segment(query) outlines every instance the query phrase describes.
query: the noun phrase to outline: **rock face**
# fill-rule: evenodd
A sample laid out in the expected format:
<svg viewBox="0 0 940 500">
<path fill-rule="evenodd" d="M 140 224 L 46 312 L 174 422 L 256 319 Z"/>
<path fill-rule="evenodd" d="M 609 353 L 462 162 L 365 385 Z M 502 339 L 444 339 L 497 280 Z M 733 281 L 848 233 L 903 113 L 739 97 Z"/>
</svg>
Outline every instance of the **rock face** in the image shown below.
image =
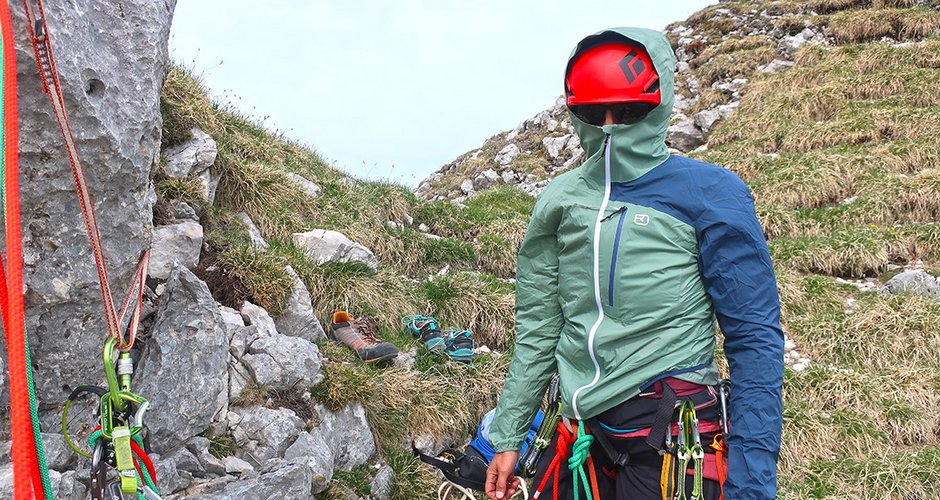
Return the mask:
<svg viewBox="0 0 940 500">
<path fill-rule="evenodd" d="M 229 338 L 220 313 L 206 285 L 184 267 L 176 266 L 171 273 L 146 345 L 135 380 L 140 380 L 135 389 L 150 400 L 152 407 L 146 421 L 151 433 L 154 450 L 159 453 L 167 451 L 209 427 L 213 417 L 226 409 L 228 396 L 228 360 Z"/>
<path fill-rule="evenodd" d="M 129 284 L 142 251 L 149 245 L 154 197 L 148 180 L 159 159 L 161 128 L 160 93 L 168 63 L 167 41 L 176 1 L 127 0 L 119 3 L 94 0 L 77 0 L 69 3 L 51 2 L 44 5 L 70 122 L 96 208 L 113 290 L 119 302 Z M 25 23 L 22 3 L 12 3 L 19 87 L 20 159 L 25 182 L 21 183 L 22 197 L 27 330 L 31 333 L 37 390 L 42 410 L 49 410 L 49 420 L 54 420 L 58 405 L 77 384 L 94 382 L 101 370 L 100 352 L 106 336 L 97 277 L 73 185 L 69 163 L 48 97 L 43 93 Z"/>
<path fill-rule="evenodd" d="M 315 229 L 309 232 L 293 234 L 293 240 L 310 258 L 319 263 L 338 263 L 359 262 L 374 270 L 378 268 L 378 260 L 372 252 L 364 246 L 351 240 L 343 234 L 336 231 L 320 229 Z"/>
<path fill-rule="evenodd" d="M 349 472 L 355 467 L 365 463 L 376 451 L 374 439 L 366 417 L 364 408 L 357 402 L 337 412 L 332 412 L 319 404 L 316 408 L 320 418 L 320 426 L 310 434 L 319 434 L 328 445 L 333 454 L 336 468 Z"/>
</svg>

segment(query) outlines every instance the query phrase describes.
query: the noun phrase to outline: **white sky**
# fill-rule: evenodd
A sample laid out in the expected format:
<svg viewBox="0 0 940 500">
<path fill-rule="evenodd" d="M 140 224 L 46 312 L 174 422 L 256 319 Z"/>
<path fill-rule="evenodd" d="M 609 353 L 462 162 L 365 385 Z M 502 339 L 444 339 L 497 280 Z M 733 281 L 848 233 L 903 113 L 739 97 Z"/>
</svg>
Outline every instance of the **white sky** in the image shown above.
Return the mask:
<svg viewBox="0 0 940 500">
<path fill-rule="evenodd" d="M 549 106 L 562 91 L 563 70 L 570 50 L 582 37 L 607 27 L 628 25 L 661 29 L 671 22 L 680 20 L 715 1 L 685 0 L 643 2 L 626 1 L 490 0 L 405 0 L 384 2 L 376 0 L 270 0 L 263 2 L 239 0 L 180 0 L 177 5 L 170 42 L 172 59 L 196 70 L 217 100 L 228 103 L 290 137 L 311 145 L 338 167 L 358 177 L 392 180 L 414 186 L 426 176 L 496 133 L 511 128 Z"/>
</svg>

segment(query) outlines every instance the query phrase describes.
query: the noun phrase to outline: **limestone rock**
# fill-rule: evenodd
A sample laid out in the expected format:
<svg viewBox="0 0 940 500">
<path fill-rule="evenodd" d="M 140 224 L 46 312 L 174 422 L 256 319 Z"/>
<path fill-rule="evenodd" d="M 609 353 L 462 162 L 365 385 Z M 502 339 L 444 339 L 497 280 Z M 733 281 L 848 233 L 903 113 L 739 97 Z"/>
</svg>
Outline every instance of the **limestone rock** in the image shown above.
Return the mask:
<svg viewBox="0 0 940 500">
<path fill-rule="evenodd" d="M 258 384 L 281 390 L 288 390 L 297 387 L 307 389 L 323 380 L 321 369 L 321 356 L 316 345 L 302 338 L 276 334 L 267 336 L 261 336 L 250 343 L 242 360 Z"/>
<path fill-rule="evenodd" d="M 499 177 L 499 175 L 491 168 L 480 173 L 473 181 L 473 188 L 478 191 L 488 188 L 494 185 Z"/>
<path fill-rule="evenodd" d="M 189 500 L 247 500 L 268 499 L 291 500 L 307 500 L 326 489 L 318 491 L 314 487 L 315 482 L 314 478 L 316 466 L 311 458 L 303 457 L 288 461 L 279 459 L 270 461 L 261 474 L 251 474 L 241 480 L 227 482 L 222 490 L 210 493 L 187 496 Z"/>
<path fill-rule="evenodd" d="M 697 128 L 692 120 L 688 118 L 684 118 L 668 127 L 666 141 L 668 145 L 684 152 L 691 151 L 706 141 L 701 131 Z"/>
<path fill-rule="evenodd" d="M 213 138 L 198 128 L 193 128 L 191 132 L 193 137 L 181 144 L 167 149 L 164 153 L 165 162 L 161 170 L 168 176 L 174 178 L 184 178 L 193 173 L 203 172 L 214 164 L 218 153 L 217 145 Z"/>
<path fill-rule="evenodd" d="M 570 133 L 559 137 L 546 137 L 542 139 L 542 143 L 549 155 L 553 159 L 558 158 L 559 154 L 566 146 L 572 136 Z"/>
<path fill-rule="evenodd" d="M 232 435 L 239 449 L 235 456 L 254 464 L 263 464 L 269 459 L 282 457 L 287 449 L 303 431 L 304 423 L 293 411 L 285 408 L 273 409 L 255 406 L 238 410 L 240 419 L 233 427 Z"/>
<path fill-rule="evenodd" d="M 370 498 L 376 500 L 389 500 L 394 480 L 394 471 L 389 465 L 384 464 L 375 475 L 371 484 L 370 493 Z"/>
<path fill-rule="evenodd" d="M 460 188 L 461 192 L 467 195 L 473 193 L 474 189 L 474 184 L 472 179 L 466 179 L 461 183 Z"/>
<path fill-rule="evenodd" d="M 246 225 L 252 246 L 259 249 L 268 249 L 268 244 L 263 236 L 248 214 L 244 212 L 238 212 L 237 217 Z"/>
<path fill-rule="evenodd" d="M 229 338 L 220 313 L 206 285 L 184 267 L 176 266 L 171 273 L 138 367 L 137 392 L 146 395 L 153 406 L 147 417 L 147 424 L 151 434 L 154 450 L 158 453 L 168 450 L 205 430 L 211 423 L 213 417 L 227 406 L 228 391 L 227 384 Z"/>
<path fill-rule="evenodd" d="M 714 126 L 723 118 L 717 109 L 707 109 L 695 114 L 693 118 L 694 124 L 701 129 L 703 133 L 707 133 L 711 131 Z"/>
<path fill-rule="evenodd" d="M 168 37 L 176 1 L 128 0 L 118 4 L 89 0 L 49 2 L 44 5 L 50 29 L 48 34 L 58 56 L 58 70 L 64 101 L 94 200 L 114 293 L 119 299 L 130 282 L 140 255 L 150 242 L 154 197 L 149 189 L 150 173 L 159 164 L 161 131 L 160 93 L 168 66 Z M 25 283 L 26 328 L 32 339 L 32 356 L 41 412 L 49 416 L 45 427 L 53 430 L 60 405 L 72 388 L 89 381 L 89 374 L 100 373 L 100 354 L 105 329 L 97 274 L 88 249 L 88 239 L 77 202 L 67 154 L 47 95 L 43 93 L 21 3 L 11 3 L 15 38 L 11 45 L 16 50 L 20 130 L 19 156 L 21 173 L 31 181 L 21 183 Z"/>
<path fill-rule="evenodd" d="M 515 144 L 511 143 L 500 150 L 496 155 L 494 161 L 499 165 L 504 167 L 509 165 L 516 157 L 521 152 L 519 147 Z"/>
<path fill-rule="evenodd" d="M 200 256 L 204 235 L 202 226 L 197 222 L 189 220 L 179 223 L 156 227 L 153 231 L 153 242 L 148 273 L 151 278 L 166 279 L 169 275 L 176 261 L 190 269 L 196 267 Z"/>
<path fill-rule="evenodd" d="M 315 229 L 308 232 L 293 234 L 293 242 L 300 248 L 312 259 L 319 264 L 330 263 L 338 263 L 359 262 L 374 270 L 378 268 L 378 260 L 369 248 L 351 240 L 343 234 L 336 231 L 320 229 Z"/>
<path fill-rule="evenodd" d="M 253 326 L 257 328 L 260 334 L 267 336 L 276 335 L 278 334 L 275 322 L 266 309 L 247 301 L 243 303 L 240 313 L 246 326 Z"/>
<path fill-rule="evenodd" d="M 181 221 L 189 220 L 198 222 L 199 218 L 194 208 L 186 202 L 179 201 L 173 204 L 173 215 L 176 220 Z"/>
<path fill-rule="evenodd" d="M 880 289 L 879 293 L 894 295 L 904 293 L 912 293 L 929 297 L 940 299 L 940 279 L 933 276 L 923 270 L 913 270 L 900 273 L 892 278 Z"/>
<path fill-rule="evenodd" d="M 302 192 L 311 198 L 316 198 L 319 194 L 321 190 L 320 186 L 313 182 L 299 175 L 292 172 L 286 172 L 284 175 L 300 188 Z"/>
<path fill-rule="evenodd" d="M 283 313 L 275 319 L 277 330 L 280 334 L 301 338 L 312 342 L 316 342 L 325 337 L 323 328 L 314 312 L 311 304 L 312 300 L 309 292 L 302 280 L 291 266 L 287 266 L 286 270 L 292 281 L 292 288 Z"/>
<path fill-rule="evenodd" d="M 248 474 L 254 472 L 254 467 L 249 463 L 235 456 L 228 456 L 221 459 L 225 469 L 225 473 L 240 475 Z"/>
<path fill-rule="evenodd" d="M 44 433 L 42 435 L 42 440 L 47 464 L 50 469 L 64 472 L 71 468 L 76 461 L 77 456 L 73 450 L 68 446 L 63 435 L 55 433 Z"/>
<path fill-rule="evenodd" d="M 291 446 L 286 451 L 283 457 L 287 460 L 306 457 L 312 459 L 311 465 L 314 469 L 313 480 L 315 493 L 326 489 L 332 477 L 335 465 L 333 453 L 328 444 L 324 439 L 321 433 L 314 433 L 302 432 Z"/>
<path fill-rule="evenodd" d="M 794 62 L 785 60 L 775 59 L 766 65 L 759 68 L 758 71 L 763 73 L 776 74 L 784 71 L 790 68 L 794 65 Z"/>
<path fill-rule="evenodd" d="M 502 172 L 501 177 L 504 183 L 510 185 L 518 183 L 518 179 L 515 172 L 509 170 Z"/>
<path fill-rule="evenodd" d="M 347 472 L 364 463 L 376 452 L 375 442 L 365 414 L 364 408 L 358 403 L 354 403 L 334 413 L 321 405 L 315 406 L 320 418 L 320 425 L 310 433 L 319 434 L 323 441 L 327 443 L 333 455 L 336 468 Z"/>
</svg>

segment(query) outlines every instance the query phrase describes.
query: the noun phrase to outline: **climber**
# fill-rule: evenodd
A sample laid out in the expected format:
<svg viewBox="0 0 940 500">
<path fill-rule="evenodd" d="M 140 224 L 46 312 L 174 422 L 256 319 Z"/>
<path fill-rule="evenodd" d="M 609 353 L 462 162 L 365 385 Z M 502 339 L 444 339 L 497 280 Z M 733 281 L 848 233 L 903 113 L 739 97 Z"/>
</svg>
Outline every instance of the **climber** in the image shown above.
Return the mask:
<svg viewBox="0 0 940 500">
<path fill-rule="evenodd" d="M 704 444 L 705 452 L 673 474 L 699 498 L 716 499 L 723 494 L 716 469 L 725 465 L 710 449 L 718 426 L 714 318 L 723 330 L 732 383 L 724 497 L 731 499 L 774 499 L 782 418 L 783 336 L 779 321 L 779 299 L 772 263 L 748 187 L 728 169 L 668 153 L 665 138 L 674 98 L 674 53 L 662 33 L 644 29 L 619 28 L 602 31 L 580 41 L 569 60 L 565 77 L 566 105 L 587 157 L 583 165 L 556 178 L 538 198 L 518 256 L 516 280 L 516 340 L 513 357 L 490 432 L 496 454 L 488 470 L 486 491 L 490 499 L 508 499 L 520 485 L 513 475 L 521 443 L 555 369 L 559 372 L 564 418 L 540 463 L 533 484 L 541 498 L 597 498 L 664 499 L 670 443 L 694 439 Z"/>
</svg>

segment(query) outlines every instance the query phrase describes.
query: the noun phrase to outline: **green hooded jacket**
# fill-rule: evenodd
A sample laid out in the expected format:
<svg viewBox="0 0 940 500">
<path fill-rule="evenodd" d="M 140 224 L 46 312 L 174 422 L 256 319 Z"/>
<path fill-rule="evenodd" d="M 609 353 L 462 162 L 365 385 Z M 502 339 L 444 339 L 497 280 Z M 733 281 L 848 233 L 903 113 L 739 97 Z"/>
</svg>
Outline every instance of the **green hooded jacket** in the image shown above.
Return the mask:
<svg viewBox="0 0 940 500">
<path fill-rule="evenodd" d="M 731 461 L 744 459 L 741 437 L 757 441 L 758 451 L 750 451 L 746 459 L 757 461 L 752 469 L 729 481 L 765 489 L 755 498 L 766 498 L 775 483 L 776 459 L 780 440 L 783 338 L 779 323 L 779 303 L 772 264 L 748 187 L 729 170 L 668 153 L 665 140 L 674 99 L 674 53 L 663 33 L 645 29 L 619 27 L 587 37 L 571 56 L 594 44 L 613 42 L 641 45 L 650 55 L 660 79 L 661 103 L 637 124 L 593 126 L 570 116 L 588 158 L 581 166 L 554 179 L 538 198 L 518 256 L 516 282 L 516 339 L 514 354 L 489 436 L 496 451 L 518 450 L 554 371 L 559 373 L 564 416 L 586 421 L 634 396 L 669 375 L 698 384 L 717 384 L 718 373 L 714 358 L 716 317 L 724 332 L 734 386 L 732 428 L 757 427 L 729 439 Z"/>
</svg>

